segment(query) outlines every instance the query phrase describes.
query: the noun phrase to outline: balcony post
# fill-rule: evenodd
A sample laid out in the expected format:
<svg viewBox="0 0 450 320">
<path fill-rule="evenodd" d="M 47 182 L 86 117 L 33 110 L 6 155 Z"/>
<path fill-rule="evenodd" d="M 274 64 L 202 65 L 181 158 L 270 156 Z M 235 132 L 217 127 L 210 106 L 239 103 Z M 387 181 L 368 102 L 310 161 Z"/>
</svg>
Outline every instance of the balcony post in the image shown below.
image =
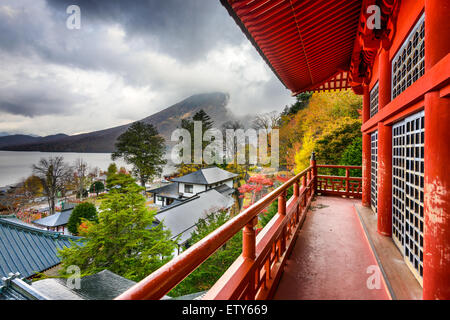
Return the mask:
<svg viewBox="0 0 450 320">
<path fill-rule="evenodd" d="M 307 200 L 306 196 L 306 192 L 305 192 L 307 185 L 307 175 L 305 175 L 302 177 L 302 181 L 303 199 L 302 206 L 303 208 L 306 207 Z"/>
<path fill-rule="evenodd" d="M 285 216 L 286 214 L 286 191 L 283 191 L 278 198 L 278 212 L 280 215 Z"/>
<path fill-rule="evenodd" d="M 314 150 L 311 155 L 310 161 L 311 171 L 311 175 L 312 173 L 311 179 L 313 180 L 312 185 L 312 190 L 313 194 L 316 194 L 317 190 L 317 170 L 315 153 Z"/>
<path fill-rule="evenodd" d="M 362 142 L 362 147 L 363 151 L 362 158 L 362 205 L 366 207 L 370 207 L 371 203 L 371 143 L 370 134 L 367 133 L 363 133 Z"/>
<path fill-rule="evenodd" d="M 349 180 L 350 176 L 349 174 L 349 170 L 348 168 L 344 169 L 346 170 L 345 178 L 346 184 L 346 196 L 349 196 L 350 192 Z"/>
<path fill-rule="evenodd" d="M 257 218 L 254 218 L 244 227 L 243 232 L 243 243 L 242 254 L 244 258 L 248 258 L 254 260 L 256 257 L 256 233 L 254 228 L 255 224 L 256 226 Z"/>
<path fill-rule="evenodd" d="M 299 191 L 299 181 L 297 180 L 294 184 L 294 197 L 299 197 L 300 192 Z"/>
</svg>

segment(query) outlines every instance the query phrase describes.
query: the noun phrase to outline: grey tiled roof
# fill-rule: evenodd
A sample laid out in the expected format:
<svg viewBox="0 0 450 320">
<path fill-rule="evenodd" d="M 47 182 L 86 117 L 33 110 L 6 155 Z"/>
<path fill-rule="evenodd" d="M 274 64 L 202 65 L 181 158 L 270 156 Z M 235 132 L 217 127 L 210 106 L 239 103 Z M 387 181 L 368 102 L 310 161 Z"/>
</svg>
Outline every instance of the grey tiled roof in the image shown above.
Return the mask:
<svg viewBox="0 0 450 320">
<path fill-rule="evenodd" d="M 214 189 L 210 189 L 176 205 L 168 208 L 164 208 L 154 216 L 158 221 L 163 222 L 165 228 L 171 231 L 173 239 L 180 236 L 179 244 L 181 244 L 188 240 L 195 229 L 197 223 L 200 218 L 204 218 L 213 211 L 225 208 L 230 208 L 233 204 L 233 199 L 223 195 Z"/>
<path fill-rule="evenodd" d="M 190 173 L 181 177 L 176 178 L 172 179 L 173 182 L 177 182 L 197 184 L 201 184 L 206 185 L 213 184 L 227 180 L 232 179 L 238 176 L 238 175 L 216 167 L 207 168 L 201 169 L 195 172 Z"/>
<path fill-rule="evenodd" d="M 0 300 L 111 300 L 115 298 L 135 284 L 135 282 L 127 279 L 107 270 L 104 270 L 100 272 L 89 276 L 82 277 L 80 280 L 80 285 L 79 289 L 69 287 L 67 279 L 57 278 L 50 278 L 34 282 L 30 284 L 22 280 L 20 274 L 11 274 L 0 280 Z"/>
<path fill-rule="evenodd" d="M 171 198 L 179 198 L 180 194 L 178 192 L 178 183 L 170 183 L 170 184 L 157 188 L 146 191 L 149 193 L 157 194 L 160 196 Z"/>
<path fill-rule="evenodd" d="M 60 259 L 57 255 L 57 249 L 71 246 L 70 240 L 79 240 L 80 238 L 62 235 L 55 232 L 40 230 L 0 219 L 0 277 L 6 276 L 10 273 L 14 273 L 19 272 L 23 277 L 28 278 L 37 272 L 41 272 L 50 268 L 60 263 Z"/>
<path fill-rule="evenodd" d="M 33 223 L 39 225 L 47 227 L 55 227 L 60 226 L 67 225 L 68 221 L 73 210 L 74 209 L 68 209 L 70 210 L 65 210 L 43 218 L 34 221 Z"/>
<path fill-rule="evenodd" d="M 80 289 L 72 289 L 67 286 L 67 279 L 46 279 L 37 281 L 33 283 L 33 287 L 53 300 L 112 300 L 131 287 L 136 283 L 107 270 L 104 270 L 95 274 L 83 277 L 80 280 Z"/>
</svg>

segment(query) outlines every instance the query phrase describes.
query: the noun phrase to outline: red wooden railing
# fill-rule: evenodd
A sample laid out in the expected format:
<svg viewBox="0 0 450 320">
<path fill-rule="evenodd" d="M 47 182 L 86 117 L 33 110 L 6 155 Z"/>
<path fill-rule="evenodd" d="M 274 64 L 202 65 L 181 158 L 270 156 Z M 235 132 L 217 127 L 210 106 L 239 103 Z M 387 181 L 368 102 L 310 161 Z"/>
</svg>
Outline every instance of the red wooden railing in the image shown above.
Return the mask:
<svg viewBox="0 0 450 320">
<path fill-rule="evenodd" d="M 226 300 L 239 299 L 248 299 L 252 300 L 269 299 L 273 296 L 282 273 L 283 267 L 293 247 L 297 231 L 303 222 L 316 190 L 318 181 L 316 161 L 313 155 L 311 162 L 311 166 L 300 173 L 233 218 L 203 239 L 116 298 L 122 300 L 160 299 L 185 278 L 237 233 L 243 229 L 243 247 L 242 254 L 208 292 L 203 299 L 207 300 L 218 299 Z M 254 229 L 259 214 L 278 198 L 278 212 L 257 236 Z M 293 185 L 293 196 L 286 202 L 286 191 Z M 354 178 L 340 177 L 348 181 Z"/>
<path fill-rule="evenodd" d="M 362 198 L 362 177 L 350 177 L 350 170 L 362 170 L 362 166 L 350 166 L 328 165 L 317 165 L 317 168 L 341 169 L 345 169 L 345 177 L 335 176 L 317 175 L 317 193 L 324 195 L 338 195 L 357 198 Z"/>
</svg>

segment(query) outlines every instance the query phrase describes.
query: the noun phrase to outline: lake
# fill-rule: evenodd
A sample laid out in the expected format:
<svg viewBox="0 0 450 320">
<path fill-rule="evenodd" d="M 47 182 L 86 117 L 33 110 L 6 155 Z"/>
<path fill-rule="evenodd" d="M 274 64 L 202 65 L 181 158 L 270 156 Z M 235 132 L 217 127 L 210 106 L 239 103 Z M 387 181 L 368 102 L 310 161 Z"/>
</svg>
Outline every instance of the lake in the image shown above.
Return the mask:
<svg viewBox="0 0 450 320">
<path fill-rule="evenodd" d="M 111 154 L 107 153 L 70 153 L 34 152 L 0 151 L 0 187 L 20 182 L 24 178 L 29 177 L 32 173 L 32 165 L 37 163 L 42 158 L 47 158 L 51 156 L 62 156 L 65 162 L 71 165 L 73 165 L 77 159 L 82 158 L 88 165 L 91 169 L 97 167 L 105 172 L 111 162 L 112 164 Z M 122 166 L 130 170 L 132 167 L 120 159 L 115 161 L 118 168 Z M 172 168 L 167 165 L 163 173 L 165 174 L 171 172 Z"/>
</svg>

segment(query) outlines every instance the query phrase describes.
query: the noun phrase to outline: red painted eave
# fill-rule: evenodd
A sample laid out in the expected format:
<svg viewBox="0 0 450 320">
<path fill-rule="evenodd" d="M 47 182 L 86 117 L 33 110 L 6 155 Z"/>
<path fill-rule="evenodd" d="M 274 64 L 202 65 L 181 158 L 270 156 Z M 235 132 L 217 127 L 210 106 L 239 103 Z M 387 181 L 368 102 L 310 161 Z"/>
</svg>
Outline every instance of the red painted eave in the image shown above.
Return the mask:
<svg viewBox="0 0 450 320">
<path fill-rule="evenodd" d="M 359 0 L 221 0 L 222 3 L 284 85 L 295 94 L 306 91 L 318 91 L 330 89 L 345 89 L 350 87 L 350 83 L 347 79 L 349 72 L 360 18 L 363 1 Z"/>
<path fill-rule="evenodd" d="M 362 94 L 362 86 L 370 81 L 373 62 L 381 45 L 388 48 L 395 32 L 394 27 L 399 0 L 394 0 L 220 0 L 266 62 L 284 85 L 295 95 L 302 92 L 309 91 L 337 90 L 351 88 L 358 94 Z M 366 9 L 375 4 L 381 8 L 381 28 L 375 30 L 368 27 L 367 21 L 372 12 Z"/>
</svg>

